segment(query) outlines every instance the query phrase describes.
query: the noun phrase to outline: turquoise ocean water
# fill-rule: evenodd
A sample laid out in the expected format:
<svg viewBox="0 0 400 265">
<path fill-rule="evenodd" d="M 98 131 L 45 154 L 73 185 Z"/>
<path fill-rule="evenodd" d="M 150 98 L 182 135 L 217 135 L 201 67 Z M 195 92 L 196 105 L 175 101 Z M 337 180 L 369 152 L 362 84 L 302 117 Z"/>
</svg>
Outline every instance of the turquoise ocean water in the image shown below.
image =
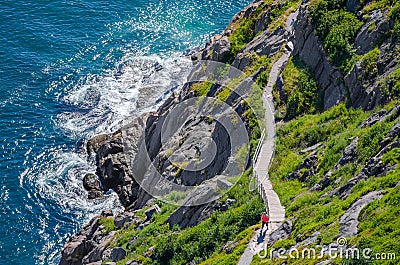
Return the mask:
<svg viewBox="0 0 400 265">
<path fill-rule="evenodd" d="M 220 32 L 229 22 L 233 15 L 244 7 L 250 0 L 227 1 L 209 0 L 162 1 L 148 0 L 121 1 L 59 0 L 50 1 L 38 0 L 1 0 L 0 5 L 0 235 L 0 260 L 6 264 L 57 264 L 60 257 L 60 249 L 69 236 L 80 229 L 85 222 L 105 208 L 121 209 L 116 196 L 112 194 L 99 201 L 88 201 L 81 183 L 84 174 L 95 170 L 94 166 L 85 156 L 82 150 L 82 142 L 95 134 L 112 131 L 124 124 L 126 118 L 154 108 L 169 89 L 183 82 L 186 76 L 189 63 L 182 55 L 190 49 L 203 45 L 212 34 Z M 163 70 L 155 72 L 155 64 L 162 64 Z"/>
</svg>

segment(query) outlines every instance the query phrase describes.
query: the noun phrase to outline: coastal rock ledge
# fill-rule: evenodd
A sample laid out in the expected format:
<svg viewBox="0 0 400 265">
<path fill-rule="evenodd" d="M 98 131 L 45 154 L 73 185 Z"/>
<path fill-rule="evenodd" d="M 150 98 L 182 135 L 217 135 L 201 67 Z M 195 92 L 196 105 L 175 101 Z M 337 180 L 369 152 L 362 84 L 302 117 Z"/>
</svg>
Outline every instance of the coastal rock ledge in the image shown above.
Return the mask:
<svg viewBox="0 0 400 265">
<path fill-rule="evenodd" d="M 153 176 L 158 173 L 168 180 L 176 184 L 196 187 L 222 174 L 227 164 L 231 163 L 231 145 L 228 132 L 222 125 L 211 118 L 188 110 L 177 113 L 172 111 L 178 104 L 197 97 L 198 92 L 192 83 L 187 83 L 177 92 L 173 92 L 157 110 L 131 119 L 129 124 L 111 134 L 101 134 L 88 141 L 86 147 L 88 157 L 95 160 L 96 168 L 95 174 L 86 174 L 83 179 L 83 186 L 88 192 L 88 199 L 96 199 L 111 190 L 117 194 L 125 212 L 116 215 L 110 210 L 106 210 L 92 220 L 66 242 L 62 250 L 60 265 L 102 264 L 107 261 L 110 265 L 130 257 L 130 251 L 140 243 L 135 235 L 117 246 L 121 232 L 130 229 L 134 231 L 143 230 L 162 214 L 161 203 L 137 182 L 146 181 L 147 185 L 156 189 Z M 294 57 L 304 64 L 317 86 L 316 91 L 321 101 L 321 112 L 344 102 L 347 107 L 369 111 L 389 102 L 398 96 L 394 85 L 397 77 L 400 46 L 398 40 L 388 36 L 393 30 L 393 20 L 379 10 L 370 13 L 354 37 L 356 63 L 347 72 L 333 64 L 326 49 L 312 22 L 309 1 L 298 2 L 287 14 L 283 12 L 285 22 L 289 14 L 295 14 L 292 33 L 284 23 L 276 23 L 274 16 L 286 7 L 284 1 L 275 1 L 269 6 L 266 1 L 256 0 L 235 16 L 225 30 L 208 41 L 204 49 L 191 55 L 192 61 L 207 60 L 227 63 L 242 71 L 253 70 L 249 75 L 249 80 L 260 80 L 269 74 L 268 67 L 258 64 L 252 65 L 256 60 L 272 62 L 284 51 L 290 42 Z M 397 166 L 397 162 L 390 167 L 383 164 L 383 155 L 400 148 L 399 138 L 400 126 L 398 122 L 377 146 L 380 151 L 368 160 L 361 171 L 341 186 L 331 176 L 358 159 L 359 138 L 354 138 L 334 167 L 325 174 L 324 178 L 311 186 L 309 192 L 322 192 L 321 199 L 337 196 L 341 199 L 348 198 L 356 184 L 373 177 L 382 177 Z M 205 221 L 216 211 L 223 212 L 238 204 L 233 198 L 225 198 L 200 205 L 175 207 L 160 225 L 169 224 L 170 229 L 182 229 L 195 226 Z M 303 144 L 303 159 L 283 180 L 297 180 L 302 184 L 307 184 L 317 176 L 320 169 L 320 155 L 327 147 L 326 143 L 313 142 L 313 139 Z M 203 96 L 208 97 L 220 96 L 234 111 L 245 125 L 245 129 L 250 133 L 253 120 L 248 115 L 250 108 L 243 99 L 253 96 L 251 89 L 243 91 L 240 96 L 234 93 L 222 98 L 226 92 L 224 86 L 212 84 Z M 211 147 L 204 139 L 212 139 L 215 144 L 215 156 L 209 165 L 198 173 L 183 169 L 179 163 L 172 163 L 168 158 L 175 152 L 171 146 L 178 144 L 184 150 L 180 155 L 180 161 L 189 161 L 199 155 L 199 149 Z M 374 114 L 360 126 L 369 127 L 387 120 L 394 121 L 399 118 L 399 106 Z M 252 37 L 241 46 L 235 40 L 235 31 L 242 26 L 241 21 L 252 21 Z M 291 218 L 270 237 L 276 241 L 282 238 L 288 238 L 295 229 L 296 220 Z M 286 85 L 281 75 L 273 91 L 275 103 L 284 100 L 283 91 Z M 174 131 L 173 122 L 183 118 L 187 119 L 178 132 L 164 142 L 161 131 Z M 348 10 L 358 10 L 361 1 L 346 1 Z M 150 247 L 141 256 L 156 260 L 154 248 Z M 373 53 L 375 61 L 367 68 L 364 61 Z M 251 166 L 251 158 L 245 157 L 245 169 Z M 222 186 L 232 185 L 223 179 L 216 182 Z M 129 260 L 125 264 L 138 264 L 139 260 Z M 342 219 L 340 223 L 345 234 L 344 223 L 348 219 Z M 201 197 L 209 191 L 200 191 L 196 196 Z M 307 238 L 301 238 L 297 242 L 305 242 Z M 204 109 L 213 107 L 204 103 Z M 199 145 L 192 145 L 193 138 Z M 359 214 L 357 202 L 354 206 Z M 353 221 L 355 215 L 348 214 Z M 309 240 L 314 241 L 318 233 Z M 374 71 L 368 71 L 371 66 Z M 263 87 L 265 82 L 259 82 Z M 184 198 L 188 201 L 193 198 Z"/>
</svg>

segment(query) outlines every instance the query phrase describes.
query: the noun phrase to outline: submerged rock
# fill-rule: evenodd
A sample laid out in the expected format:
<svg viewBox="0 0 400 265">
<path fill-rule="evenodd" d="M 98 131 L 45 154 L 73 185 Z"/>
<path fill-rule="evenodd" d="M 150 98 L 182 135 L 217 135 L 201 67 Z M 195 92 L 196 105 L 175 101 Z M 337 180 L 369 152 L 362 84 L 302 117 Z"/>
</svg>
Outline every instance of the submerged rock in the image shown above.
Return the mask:
<svg viewBox="0 0 400 265">
<path fill-rule="evenodd" d="M 83 184 L 84 188 L 88 191 L 88 198 L 90 199 L 94 199 L 103 196 L 103 192 L 101 189 L 100 183 L 97 176 L 89 173 L 90 174 L 86 174 L 83 179 Z"/>
</svg>

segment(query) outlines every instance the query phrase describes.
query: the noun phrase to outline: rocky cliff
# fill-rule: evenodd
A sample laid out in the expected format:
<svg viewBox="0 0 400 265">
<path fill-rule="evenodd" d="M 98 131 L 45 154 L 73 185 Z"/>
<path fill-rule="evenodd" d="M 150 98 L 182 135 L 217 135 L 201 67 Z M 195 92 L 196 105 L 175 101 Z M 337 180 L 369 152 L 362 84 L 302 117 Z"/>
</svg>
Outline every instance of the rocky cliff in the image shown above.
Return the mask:
<svg viewBox="0 0 400 265">
<path fill-rule="evenodd" d="M 208 60 L 229 64 L 241 71 L 237 73 L 225 73 L 225 80 L 208 85 L 199 81 L 204 77 L 204 72 L 221 72 L 223 68 L 211 66 L 204 71 L 195 68 L 188 82 L 179 91 L 172 94 L 157 111 L 132 119 L 131 123 L 112 134 L 96 136 L 87 143 L 87 154 L 94 154 L 97 166 L 96 175 L 85 175 L 84 184 L 90 198 L 94 198 L 111 189 L 117 193 L 126 212 L 113 217 L 112 212 L 104 212 L 93 220 L 65 244 L 60 264 L 100 264 L 108 259 L 113 262 L 126 261 L 131 253 L 160 263 L 163 256 L 153 246 L 137 254 L 139 236 L 134 235 L 156 220 L 154 216 L 163 213 L 154 197 L 175 201 L 182 205 L 171 210 L 159 224 L 182 229 L 195 226 L 209 219 L 214 212 L 223 212 L 235 205 L 236 199 L 215 196 L 211 191 L 231 188 L 232 182 L 219 178 L 230 166 L 236 169 L 242 166 L 247 169 L 251 163 L 248 154 L 240 166 L 231 159 L 239 154 L 239 148 L 233 148 L 229 133 L 221 121 L 224 117 L 235 115 L 241 120 L 247 133 L 253 137 L 253 142 L 261 135 L 252 112 L 244 100 L 255 96 L 246 82 L 255 83 L 263 87 L 272 62 L 278 58 L 287 44 L 293 42 L 293 56 L 305 66 L 317 85 L 319 99 L 322 103 L 321 111 L 330 109 L 343 102 L 350 108 L 373 110 L 398 97 L 398 75 L 399 43 L 392 33 L 395 23 L 384 8 L 369 9 L 357 1 L 344 1 L 347 11 L 355 13 L 362 24 L 351 41 L 355 52 L 353 65 L 349 70 L 336 66 L 332 59 L 333 50 L 328 50 L 310 14 L 316 1 L 268 1 L 256 0 L 235 16 L 224 31 L 210 39 L 202 51 L 191 56 L 193 61 Z M 326 196 L 348 197 L 356 184 L 373 176 L 382 176 L 395 169 L 397 164 L 386 167 L 382 161 L 385 154 L 398 147 L 398 122 L 379 143 L 380 147 L 367 161 L 362 170 L 344 184 L 331 178 L 333 173 L 357 158 L 357 139 L 351 142 L 333 168 L 317 181 L 315 176 L 321 175 L 320 155 L 328 143 L 320 143 L 310 136 L 298 145 L 306 151 L 298 153 L 306 157 L 290 170 L 290 174 L 281 177 L 286 181 L 298 181 L 302 183 L 314 183 L 309 188 L 311 192 L 324 192 Z M 285 93 L 276 93 L 275 100 L 287 102 L 295 93 L 286 79 L 280 78 L 276 87 Z M 398 108 L 392 108 L 386 112 L 372 116 L 363 128 L 385 120 L 398 121 Z M 235 113 L 223 112 L 212 116 L 215 103 L 197 99 L 204 96 L 223 100 Z M 169 186 L 159 179 L 166 179 L 172 185 L 201 187 L 187 194 L 185 189 L 168 199 L 164 193 Z M 293 236 L 292 223 L 294 219 L 290 219 L 277 234 L 282 233 L 287 237 Z M 226 92 L 224 85 L 233 83 L 237 90 Z M 214 198 L 218 200 L 201 201 L 189 204 L 201 197 Z M 211 157 L 207 150 L 212 150 L 212 158 L 203 168 L 201 162 Z M 294 26 L 285 24 L 289 15 L 294 18 Z M 142 263 L 140 259 L 129 259 L 126 264 Z M 381 194 L 373 194 L 365 200 L 381 198 Z M 196 104 L 181 106 L 191 99 L 196 100 Z M 245 73 L 249 79 L 241 78 L 241 73 Z M 305 242 L 305 234 L 297 242 Z M 124 237 L 127 230 L 132 236 Z M 323 191 L 333 185 L 335 189 Z M 238 147 L 246 143 L 239 141 Z M 176 145 L 180 151 L 176 153 Z"/>
<path fill-rule="evenodd" d="M 391 38 L 386 38 L 390 30 L 388 18 L 379 10 L 373 11 L 355 37 L 355 46 L 357 54 L 361 56 L 366 54 L 376 48 L 379 52 L 379 56 L 372 63 L 376 65 L 372 70 L 362 66 L 362 60 L 358 61 L 350 72 L 347 73 L 329 63 L 329 58 L 317 36 L 308 14 L 308 4 L 303 4 L 299 10 L 299 14 L 295 23 L 295 54 L 311 68 L 318 83 L 319 89 L 323 91 L 323 105 L 326 110 L 341 102 L 347 100 L 349 105 L 355 108 L 361 107 L 365 110 L 370 110 L 389 101 L 391 97 L 382 90 L 382 82 L 397 69 L 398 61 L 398 57 L 396 52 L 399 48 L 398 43 Z M 377 71 L 374 73 L 368 73 L 369 70 Z M 371 25 L 375 25 L 375 28 L 371 29 Z"/>
<path fill-rule="evenodd" d="M 290 39 L 294 44 L 294 55 L 298 56 L 311 70 L 318 84 L 318 88 L 322 93 L 324 109 L 328 109 L 342 102 L 347 101 L 348 105 L 357 108 L 361 107 L 365 110 L 370 110 L 389 101 L 399 91 L 391 91 L 395 83 L 387 84 L 397 68 L 399 44 L 397 40 L 389 35 L 395 21 L 389 19 L 387 14 L 388 10 L 373 10 L 364 18 L 359 18 L 363 21 L 363 25 L 355 36 L 354 47 L 359 59 L 351 70 L 346 72 L 331 63 L 322 42 L 319 38 L 309 15 L 309 1 L 303 1 L 296 14 L 294 25 L 294 36 L 290 36 L 289 32 L 282 27 L 278 27 L 274 31 L 268 30 L 267 24 L 272 22 L 270 11 L 285 5 L 285 2 L 277 3 L 266 6 L 264 1 L 256 1 L 234 17 L 230 26 L 220 35 L 214 36 L 206 46 L 202 54 L 202 60 L 210 59 L 225 62 L 231 62 L 233 66 L 241 70 L 249 66 L 251 56 L 255 54 L 262 56 L 272 57 L 277 54 L 282 46 Z M 248 19 L 253 15 L 257 16 L 253 30 L 255 37 L 244 46 L 234 58 L 230 50 L 231 44 L 228 38 L 233 34 L 232 29 L 237 21 Z M 378 56 L 373 63 L 373 69 L 367 68 L 363 61 L 362 56 L 367 54 L 374 49 L 378 50 Z M 347 6 L 351 11 L 354 6 L 348 0 Z M 258 14 L 261 7 L 266 10 Z M 374 73 L 368 73 L 371 69 Z"/>
</svg>

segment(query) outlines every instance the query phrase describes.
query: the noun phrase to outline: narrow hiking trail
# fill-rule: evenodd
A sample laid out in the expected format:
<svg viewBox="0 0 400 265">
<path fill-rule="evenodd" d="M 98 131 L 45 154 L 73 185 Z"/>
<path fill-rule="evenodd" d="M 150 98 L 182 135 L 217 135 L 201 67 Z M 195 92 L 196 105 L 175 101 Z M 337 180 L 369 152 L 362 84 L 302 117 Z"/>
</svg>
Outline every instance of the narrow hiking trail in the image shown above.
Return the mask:
<svg viewBox="0 0 400 265">
<path fill-rule="evenodd" d="M 260 140 L 263 141 L 253 169 L 258 186 L 258 189 L 264 201 L 269 218 L 269 222 L 268 229 L 258 229 L 253 236 L 238 263 L 240 265 L 249 265 L 254 255 L 262 251 L 267 244 L 270 234 L 279 228 L 285 218 L 285 209 L 281 204 L 280 200 L 277 194 L 274 190 L 268 174 L 270 164 L 273 158 L 275 150 L 275 140 L 276 130 L 274 112 L 275 114 L 272 92 L 273 87 L 288 61 L 291 55 L 293 48 L 293 43 L 289 41 L 291 34 L 291 20 L 297 16 L 298 11 L 290 14 L 287 19 L 286 26 L 286 30 L 289 36 L 283 54 L 273 65 L 270 71 L 267 85 L 264 89 L 263 96 L 263 104 L 265 111 L 266 138 Z"/>
</svg>

